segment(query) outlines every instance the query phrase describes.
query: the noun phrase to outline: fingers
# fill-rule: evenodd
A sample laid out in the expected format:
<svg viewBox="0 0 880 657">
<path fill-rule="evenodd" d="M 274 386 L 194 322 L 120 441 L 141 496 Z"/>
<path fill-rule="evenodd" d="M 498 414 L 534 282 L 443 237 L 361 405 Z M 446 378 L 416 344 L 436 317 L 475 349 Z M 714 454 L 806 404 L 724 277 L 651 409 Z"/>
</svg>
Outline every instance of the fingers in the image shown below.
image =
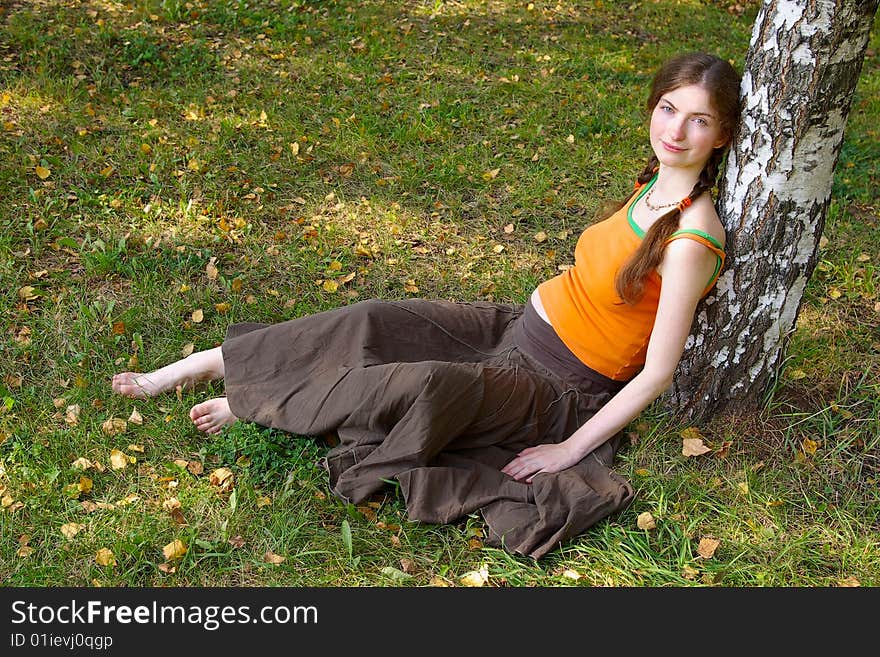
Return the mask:
<svg viewBox="0 0 880 657">
<path fill-rule="evenodd" d="M 531 483 L 530 478 L 541 471 L 541 466 L 537 464 L 531 464 L 523 458 L 521 454 L 505 466 L 501 471 L 511 477 L 518 481 L 522 480 L 527 477 L 530 477 L 526 483 Z"/>
</svg>

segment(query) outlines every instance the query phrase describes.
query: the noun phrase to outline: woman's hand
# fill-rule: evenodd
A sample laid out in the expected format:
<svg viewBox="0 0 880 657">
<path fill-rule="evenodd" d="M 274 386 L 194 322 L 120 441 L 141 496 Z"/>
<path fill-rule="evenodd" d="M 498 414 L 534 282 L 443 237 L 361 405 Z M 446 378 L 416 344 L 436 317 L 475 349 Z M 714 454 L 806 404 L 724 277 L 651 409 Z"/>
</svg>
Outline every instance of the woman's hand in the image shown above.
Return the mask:
<svg viewBox="0 0 880 657">
<path fill-rule="evenodd" d="M 580 461 L 580 456 L 573 454 L 565 442 L 556 444 L 543 444 L 527 448 L 519 453 L 515 458 L 504 467 L 501 471 L 519 481 L 525 479 L 525 483 L 531 483 L 535 474 L 559 472 Z"/>
</svg>

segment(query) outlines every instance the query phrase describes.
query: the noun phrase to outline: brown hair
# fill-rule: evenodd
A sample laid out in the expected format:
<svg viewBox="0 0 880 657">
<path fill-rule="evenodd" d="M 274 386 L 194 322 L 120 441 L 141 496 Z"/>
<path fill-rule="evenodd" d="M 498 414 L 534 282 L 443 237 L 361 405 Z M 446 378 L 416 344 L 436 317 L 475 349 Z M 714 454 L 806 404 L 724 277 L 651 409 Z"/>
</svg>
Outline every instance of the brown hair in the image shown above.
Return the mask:
<svg viewBox="0 0 880 657">
<path fill-rule="evenodd" d="M 652 112 L 663 95 L 680 87 L 690 85 L 699 85 L 708 92 L 713 109 L 718 113 L 722 131 L 727 141 L 725 145 L 714 150 L 687 198 L 691 202 L 713 188 L 728 146 L 740 117 L 740 76 L 728 62 L 710 54 L 696 52 L 677 56 L 667 61 L 655 75 L 647 103 L 648 113 Z M 615 283 L 617 294 L 628 304 L 635 304 L 644 293 L 644 286 L 650 274 L 661 262 L 667 239 L 678 228 L 681 208 L 675 207 L 657 220 L 646 233 L 639 248 L 618 272 Z M 651 180 L 659 163 L 657 157 L 653 153 L 638 178 L 638 184 L 645 184 Z"/>
</svg>

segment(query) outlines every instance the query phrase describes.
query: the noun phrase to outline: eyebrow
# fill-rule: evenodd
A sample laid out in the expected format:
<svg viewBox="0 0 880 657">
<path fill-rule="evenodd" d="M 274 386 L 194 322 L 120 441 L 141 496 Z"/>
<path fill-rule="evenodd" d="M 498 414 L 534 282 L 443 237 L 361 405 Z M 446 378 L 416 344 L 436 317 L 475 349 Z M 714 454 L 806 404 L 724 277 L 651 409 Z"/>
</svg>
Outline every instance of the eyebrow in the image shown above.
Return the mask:
<svg viewBox="0 0 880 657">
<path fill-rule="evenodd" d="M 713 114 L 706 112 L 693 112 L 692 114 L 699 116 L 706 116 L 715 120 L 718 118 Z M 670 105 L 673 109 L 678 110 L 676 106 L 663 95 L 660 100 Z"/>
</svg>

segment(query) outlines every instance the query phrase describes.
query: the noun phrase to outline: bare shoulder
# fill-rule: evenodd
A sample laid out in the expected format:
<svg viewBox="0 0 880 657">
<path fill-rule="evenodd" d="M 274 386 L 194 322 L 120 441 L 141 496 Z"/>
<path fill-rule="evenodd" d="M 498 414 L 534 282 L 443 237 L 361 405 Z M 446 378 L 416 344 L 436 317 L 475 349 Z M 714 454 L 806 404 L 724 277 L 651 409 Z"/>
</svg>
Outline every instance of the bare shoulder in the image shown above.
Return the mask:
<svg viewBox="0 0 880 657">
<path fill-rule="evenodd" d="M 695 229 L 706 233 L 712 236 L 723 246 L 725 245 L 725 230 L 718 216 L 713 199 L 709 193 L 704 193 L 682 212 L 679 221 L 679 229 Z"/>
</svg>

